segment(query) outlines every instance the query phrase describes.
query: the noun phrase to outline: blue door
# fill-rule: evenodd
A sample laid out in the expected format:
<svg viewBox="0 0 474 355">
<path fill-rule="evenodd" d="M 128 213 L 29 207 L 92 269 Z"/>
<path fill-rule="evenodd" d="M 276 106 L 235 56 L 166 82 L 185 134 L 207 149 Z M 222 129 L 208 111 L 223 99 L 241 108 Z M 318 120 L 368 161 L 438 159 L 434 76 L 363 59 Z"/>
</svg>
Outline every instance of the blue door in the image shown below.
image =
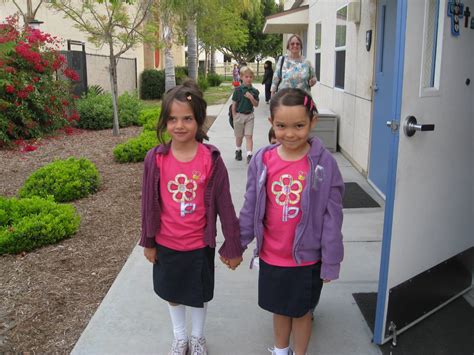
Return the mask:
<svg viewBox="0 0 474 355">
<path fill-rule="evenodd" d="M 377 8 L 377 37 L 374 92 L 374 106 L 372 123 L 371 138 L 369 173 L 369 180 L 385 198 L 386 192 L 388 171 L 389 149 L 392 136 L 391 130 L 387 126 L 387 122 L 394 119 L 393 115 L 395 106 L 395 82 L 394 78 L 395 54 L 395 33 L 397 9 L 397 1 L 391 0 L 379 0 Z"/>
</svg>

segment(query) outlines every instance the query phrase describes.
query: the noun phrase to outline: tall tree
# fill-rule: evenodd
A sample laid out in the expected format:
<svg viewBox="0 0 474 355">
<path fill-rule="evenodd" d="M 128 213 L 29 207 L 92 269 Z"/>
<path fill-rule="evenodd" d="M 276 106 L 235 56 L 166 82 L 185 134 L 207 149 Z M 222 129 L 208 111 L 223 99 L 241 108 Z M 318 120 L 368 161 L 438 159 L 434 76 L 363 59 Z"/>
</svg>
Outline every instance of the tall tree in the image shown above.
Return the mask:
<svg viewBox="0 0 474 355">
<path fill-rule="evenodd" d="M 89 0 L 78 2 L 74 0 L 51 0 L 51 7 L 64 14 L 64 18 L 68 18 L 74 22 L 74 27 L 87 34 L 89 41 L 99 47 L 107 44 L 109 51 L 109 74 L 113 103 L 114 118 L 113 123 L 113 134 L 118 136 L 119 132 L 118 99 L 117 70 L 118 60 L 122 54 L 144 41 L 150 42 L 155 40 L 155 28 L 152 22 L 145 22 L 154 4 L 154 0 L 99 0 L 95 1 Z"/>
<path fill-rule="evenodd" d="M 241 17 L 241 1 L 233 0 L 228 0 L 224 3 L 215 0 L 213 1 L 208 1 L 208 5 L 202 11 L 198 19 L 198 29 L 200 46 L 211 56 L 211 72 L 213 71 L 214 53 L 216 49 L 221 51 L 227 47 L 244 46 L 248 41 L 248 32 L 247 23 Z"/>
<path fill-rule="evenodd" d="M 281 35 L 269 34 L 263 34 L 263 28 L 265 21 L 265 17 L 278 12 L 282 10 L 281 5 L 277 5 L 274 0 L 260 0 L 258 11 L 246 11 L 242 14 L 242 18 L 246 23 L 249 39 L 247 43 L 236 45 L 228 45 L 223 48 L 223 52 L 235 58 L 239 61 L 253 61 L 257 55 L 261 55 L 263 57 L 271 56 L 272 57 L 277 57 L 281 52 Z"/>
</svg>

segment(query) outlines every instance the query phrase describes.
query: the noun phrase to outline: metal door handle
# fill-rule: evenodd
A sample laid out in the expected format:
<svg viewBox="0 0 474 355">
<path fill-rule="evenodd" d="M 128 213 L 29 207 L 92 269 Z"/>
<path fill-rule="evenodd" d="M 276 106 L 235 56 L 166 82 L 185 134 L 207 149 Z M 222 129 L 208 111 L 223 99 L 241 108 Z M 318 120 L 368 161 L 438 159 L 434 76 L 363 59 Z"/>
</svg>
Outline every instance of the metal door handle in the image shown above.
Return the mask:
<svg viewBox="0 0 474 355">
<path fill-rule="evenodd" d="M 435 125 L 433 124 L 418 124 L 416 118 L 413 116 L 408 116 L 405 120 L 403 126 L 404 131 L 405 135 L 409 137 L 413 136 L 416 132 L 417 131 L 434 131 L 435 129 Z"/>
<path fill-rule="evenodd" d="M 376 83 L 375 83 L 373 87 L 373 91 L 375 92 L 378 91 L 378 87 Z"/>
</svg>

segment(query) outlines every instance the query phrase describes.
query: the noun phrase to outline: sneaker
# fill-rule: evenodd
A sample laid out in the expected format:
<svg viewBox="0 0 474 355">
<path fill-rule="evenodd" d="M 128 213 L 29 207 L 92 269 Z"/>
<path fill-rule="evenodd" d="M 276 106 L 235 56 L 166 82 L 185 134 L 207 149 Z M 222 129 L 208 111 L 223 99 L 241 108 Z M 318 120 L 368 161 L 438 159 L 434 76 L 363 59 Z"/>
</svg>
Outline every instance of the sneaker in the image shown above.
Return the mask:
<svg viewBox="0 0 474 355">
<path fill-rule="evenodd" d="M 186 355 L 188 351 L 188 341 L 186 340 L 182 340 L 174 339 L 172 345 L 172 346 L 168 355 Z"/>
<path fill-rule="evenodd" d="M 207 355 L 207 348 L 206 341 L 204 337 L 198 338 L 194 336 L 191 336 L 190 341 L 190 355 Z"/>
<path fill-rule="evenodd" d="M 252 156 L 253 155 L 248 155 L 247 158 L 247 164 L 250 163 Z"/>
<path fill-rule="evenodd" d="M 270 348 L 266 349 L 270 352 L 271 352 L 272 355 L 276 354 L 276 350 L 275 352 L 274 348 Z M 294 353 L 292 349 L 290 348 L 289 347 L 288 354 L 289 355 L 294 355 Z"/>
<path fill-rule="evenodd" d="M 235 153 L 235 160 L 240 161 L 242 160 L 242 151 L 240 150 L 236 150 Z"/>
</svg>

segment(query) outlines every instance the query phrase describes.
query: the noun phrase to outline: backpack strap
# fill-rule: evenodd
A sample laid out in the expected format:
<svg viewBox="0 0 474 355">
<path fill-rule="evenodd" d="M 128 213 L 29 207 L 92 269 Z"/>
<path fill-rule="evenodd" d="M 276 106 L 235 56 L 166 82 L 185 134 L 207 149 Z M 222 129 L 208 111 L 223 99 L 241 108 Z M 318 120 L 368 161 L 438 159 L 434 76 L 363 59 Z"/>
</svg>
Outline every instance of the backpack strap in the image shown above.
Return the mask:
<svg viewBox="0 0 474 355">
<path fill-rule="evenodd" d="M 278 75 L 280 79 L 280 80 L 277 85 L 275 91 L 275 92 L 279 90 L 278 89 L 282 80 L 282 71 L 285 58 L 285 57 L 283 54 L 281 57 L 281 61 L 279 71 L 279 75 Z"/>
</svg>

